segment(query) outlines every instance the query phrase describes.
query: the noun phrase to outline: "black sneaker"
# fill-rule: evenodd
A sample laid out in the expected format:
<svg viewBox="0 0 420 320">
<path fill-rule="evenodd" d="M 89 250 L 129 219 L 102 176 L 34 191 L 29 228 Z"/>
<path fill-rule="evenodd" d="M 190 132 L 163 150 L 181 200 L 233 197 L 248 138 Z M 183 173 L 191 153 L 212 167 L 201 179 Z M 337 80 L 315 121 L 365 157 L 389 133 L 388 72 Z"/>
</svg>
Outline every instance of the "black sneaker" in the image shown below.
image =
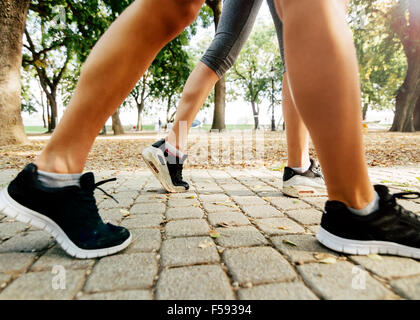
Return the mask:
<svg viewBox="0 0 420 320">
<path fill-rule="evenodd" d="M 95 184 L 93 173 L 84 174 L 80 180 L 80 187 L 74 186 L 59 188 L 52 188 L 44 187 L 38 180 L 38 170 L 34 164 L 30 164 L 11 182 L 9 186 L 0 192 L 0 212 L 5 214 L 17 220 L 45 230 L 51 234 L 68 254 L 74 257 L 82 259 L 101 257 L 113 254 L 126 248 L 131 243 L 131 234 L 127 229 L 109 224 L 104 224 L 98 212 L 93 192 L 97 188 L 104 192 L 99 186 L 114 179 L 101 182 Z"/>
<path fill-rule="evenodd" d="M 165 189 L 169 192 L 173 193 L 186 192 L 190 187 L 188 183 L 183 180 L 182 172 L 184 163 L 188 156 L 184 156 L 182 159 L 169 153 L 165 145 L 165 140 L 162 139 L 143 151 L 142 155 L 145 162 Z"/>
<path fill-rule="evenodd" d="M 420 197 L 420 193 L 416 192 L 399 193 L 391 195 L 387 187 L 378 185 L 374 187 L 380 198 L 380 209 L 377 211 L 367 216 L 359 216 L 350 212 L 346 206 L 342 203 L 337 201 L 327 202 L 320 229 L 317 235 L 317 239 L 323 244 L 330 249 L 348 254 L 363 255 L 374 254 L 378 253 L 396 255 L 420 259 L 420 217 L 417 215 L 405 209 L 397 203 L 396 199 L 413 199 Z"/>
<path fill-rule="evenodd" d="M 318 196 L 326 194 L 326 188 L 325 183 L 319 164 L 315 160 L 311 159 L 311 166 L 306 172 L 302 173 L 297 172 L 291 168 L 287 166 L 284 170 L 283 183 L 283 193 L 288 196 L 293 197 L 307 197 Z M 323 192 L 321 194 L 318 189 L 322 189 Z"/>
</svg>

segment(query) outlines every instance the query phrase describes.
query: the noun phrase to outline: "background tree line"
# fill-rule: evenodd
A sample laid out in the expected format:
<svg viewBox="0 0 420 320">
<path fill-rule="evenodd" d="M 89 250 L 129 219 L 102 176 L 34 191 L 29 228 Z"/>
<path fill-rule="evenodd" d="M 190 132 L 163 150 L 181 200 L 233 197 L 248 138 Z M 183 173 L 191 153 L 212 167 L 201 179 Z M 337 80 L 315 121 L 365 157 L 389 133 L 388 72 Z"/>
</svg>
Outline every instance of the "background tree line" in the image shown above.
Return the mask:
<svg viewBox="0 0 420 320">
<path fill-rule="evenodd" d="M 82 65 L 95 43 L 120 13 L 130 4 L 132 0 L 28 0 L 19 1 L 5 0 L 0 3 L 0 144 L 26 142 L 21 116 L 22 111 L 30 113 L 42 109 L 44 123 L 48 131 L 53 131 L 57 123 L 57 106 L 68 102 L 74 89 Z M 396 111 L 391 131 L 411 132 L 420 129 L 420 0 L 376 0 L 370 1 L 352 0 L 349 21 L 355 36 L 356 51 L 359 57 L 364 119 L 369 110 L 380 109 L 390 109 Z M 259 103 L 267 97 L 278 103 L 281 99 L 282 64 L 280 60 L 273 25 L 268 23 L 257 26 L 236 64 L 228 74 L 217 83 L 214 93 L 206 105 L 214 104 L 213 129 L 224 129 L 226 101 L 240 98 L 248 102 L 255 118 L 255 129 L 259 126 Z M 149 102 L 157 101 L 166 108 L 167 122 L 173 120 L 182 89 L 201 51 L 195 54 L 189 47 L 190 41 L 199 26 L 208 28 L 212 23 L 216 28 L 221 14 L 222 0 L 207 0 L 196 22 L 162 50 L 121 107 L 135 107 L 138 113 L 137 130 L 141 130 L 143 114 L 148 111 Z M 118 110 L 112 117 L 114 133 L 123 133 Z M 37 81 L 39 87 L 42 92 L 41 99 L 31 91 L 33 78 Z M 275 70 L 274 76 L 270 71 Z"/>
</svg>

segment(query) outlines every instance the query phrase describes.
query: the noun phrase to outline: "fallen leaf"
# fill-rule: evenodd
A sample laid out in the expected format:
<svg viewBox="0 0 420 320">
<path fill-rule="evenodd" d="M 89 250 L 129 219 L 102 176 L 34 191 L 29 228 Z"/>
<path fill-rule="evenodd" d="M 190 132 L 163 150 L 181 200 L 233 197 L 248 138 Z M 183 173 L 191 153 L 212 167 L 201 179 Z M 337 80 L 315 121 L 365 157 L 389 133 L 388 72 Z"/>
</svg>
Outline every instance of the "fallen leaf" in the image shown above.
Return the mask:
<svg viewBox="0 0 420 320">
<path fill-rule="evenodd" d="M 184 199 L 195 199 L 195 196 L 193 195 L 192 196 L 188 196 Z"/>
<path fill-rule="evenodd" d="M 223 206 L 225 206 L 233 208 L 237 208 L 236 205 L 224 202 L 223 203 L 219 202 L 213 202 L 214 205 Z"/>
<path fill-rule="evenodd" d="M 216 238 L 220 238 L 221 234 L 214 230 L 211 230 L 209 234 L 211 238 L 218 239 Z"/>
<path fill-rule="evenodd" d="M 283 230 L 290 230 L 290 227 L 279 226 L 278 229 Z"/>
<path fill-rule="evenodd" d="M 226 228 L 235 226 L 239 226 L 234 222 L 221 222 L 217 224 L 216 227 L 221 227 Z"/>
<path fill-rule="evenodd" d="M 124 209 L 122 209 L 121 208 L 120 213 L 123 214 L 123 217 L 127 217 L 131 215 L 129 211 Z"/>
<path fill-rule="evenodd" d="M 328 264 L 335 264 L 337 261 L 338 260 L 334 257 L 329 257 L 319 260 L 319 263 Z"/>
<path fill-rule="evenodd" d="M 201 242 L 200 243 L 198 246 L 199 248 L 204 249 L 214 246 L 214 243 L 213 242 L 206 239 L 207 240 L 205 240 Z"/>
<path fill-rule="evenodd" d="M 288 245 L 293 246 L 297 246 L 297 244 L 289 240 L 285 239 L 283 239 L 282 242 Z"/>
</svg>

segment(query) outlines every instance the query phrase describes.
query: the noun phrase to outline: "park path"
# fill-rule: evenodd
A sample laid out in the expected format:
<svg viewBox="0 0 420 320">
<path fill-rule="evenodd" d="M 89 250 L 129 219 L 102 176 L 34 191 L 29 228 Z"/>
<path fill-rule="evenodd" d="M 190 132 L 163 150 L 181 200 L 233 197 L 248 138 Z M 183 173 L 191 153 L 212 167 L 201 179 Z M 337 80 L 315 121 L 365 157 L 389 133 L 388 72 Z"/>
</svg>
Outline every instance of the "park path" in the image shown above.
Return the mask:
<svg viewBox="0 0 420 320">
<path fill-rule="evenodd" d="M 219 170 L 188 170 L 185 177 L 192 183 L 192 190 L 185 194 L 165 194 L 156 179 L 147 171 L 125 172 L 97 172 L 98 180 L 117 176 L 118 182 L 105 185 L 105 190 L 112 193 L 119 201 L 119 205 L 99 192 L 95 195 L 104 220 L 130 228 L 134 240 L 128 249 L 117 255 L 100 259 L 78 260 L 67 257 L 48 234 L 0 215 L 0 299 L 202 299 L 206 300 L 221 299 L 420 299 L 420 262 L 409 258 L 373 255 L 369 257 L 341 255 L 328 250 L 317 242 L 315 238 L 326 197 L 321 196 L 313 198 L 289 199 L 281 193 L 281 172 L 264 169 L 252 170 Z M 372 168 L 370 172 L 373 182 L 388 184 L 395 193 L 404 190 L 420 190 L 420 168 Z M 420 200 L 401 200 L 406 208 L 420 214 Z M 0 171 L 0 185 L 5 186 L 17 171 Z"/>
</svg>

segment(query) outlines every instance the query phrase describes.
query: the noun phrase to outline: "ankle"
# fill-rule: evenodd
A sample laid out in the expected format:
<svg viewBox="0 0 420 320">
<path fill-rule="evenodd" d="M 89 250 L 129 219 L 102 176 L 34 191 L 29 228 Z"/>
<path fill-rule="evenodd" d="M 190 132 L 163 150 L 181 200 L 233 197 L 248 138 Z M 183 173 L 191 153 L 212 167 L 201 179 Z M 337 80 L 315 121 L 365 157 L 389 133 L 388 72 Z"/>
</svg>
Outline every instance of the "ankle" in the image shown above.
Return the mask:
<svg viewBox="0 0 420 320">
<path fill-rule="evenodd" d="M 308 157 L 301 157 L 303 158 L 298 158 L 294 159 L 290 158 L 288 161 L 288 167 L 292 168 L 296 168 L 309 169 L 311 165 L 310 158 Z"/>
<path fill-rule="evenodd" d="M 187 149 L 186 144 L 182 143 L 176 139 L 170 139 L 170 137 L 166 137 L 165 140 L 168 143 L 172 146 L 176 148 L 177 150 L 183 154 L 186 154 Z"/>
<path fill-rule="evenodd" d="M 367 207 L 375 198 L 376 194 L 372 186 L 368 190 L 352 190 L 348 193 L 339 192 L 335 193 L 333 192 L 329 192 L 329 201 L 339 201 L 345 204 L 349 208 L 357 210 L 361 210 Z"/>
<path fill-rule="evenodd" d="M 38 170 L 49 173 L 62 174 L 80 174 L 83 172 L 83 168 L 78 168 L 77 166 L 71 165 L 71 163 L 67 157 L 55 155 L 51 154 L 42 154 L 35 162 L 36 167 L 37 165 Z"/>
</svg>

